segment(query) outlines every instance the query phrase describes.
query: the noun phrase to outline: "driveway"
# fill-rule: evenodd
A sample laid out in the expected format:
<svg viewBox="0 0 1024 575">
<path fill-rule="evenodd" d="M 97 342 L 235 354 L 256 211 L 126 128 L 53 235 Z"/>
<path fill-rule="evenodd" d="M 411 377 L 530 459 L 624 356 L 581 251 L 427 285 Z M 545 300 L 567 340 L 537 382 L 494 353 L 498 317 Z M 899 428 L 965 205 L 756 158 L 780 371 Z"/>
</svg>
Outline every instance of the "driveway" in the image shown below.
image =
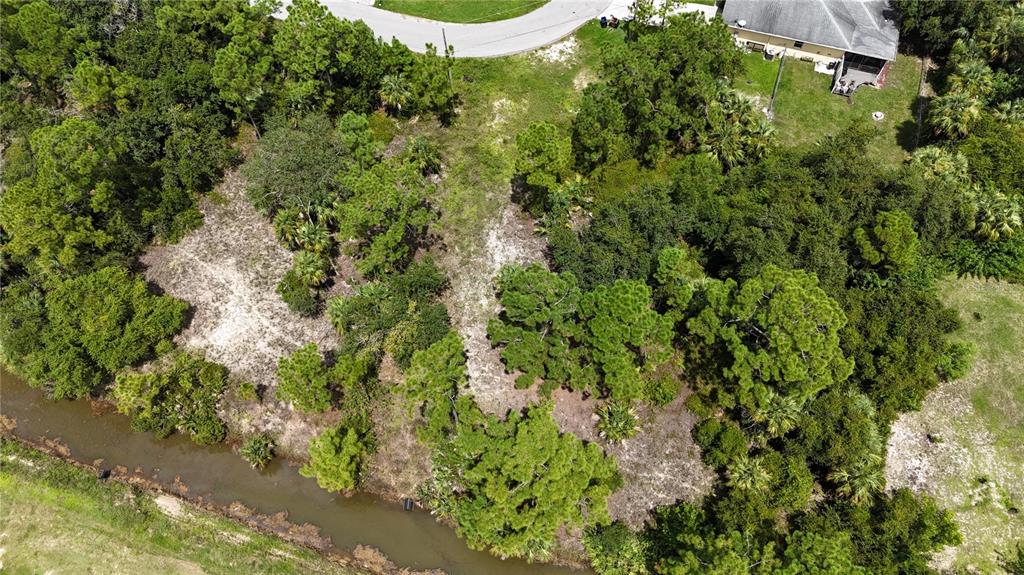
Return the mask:
<svg viewBox="0 0 1024 575">
<path fill-rule="evenodd" d="M 458 57 L 493 57 L 525 52 L 551 44 L 570 34 L 588 21 L 597 18 L 611 5 L 613 0 L 551 0 L 539 9 L 519 17 L 495 22 L 472 24 L 447 23 L 403 15 L 348 0 L 320 0 L 336 17 L 351 20 L 363 20 L 375 33 L 386 41 L 396 38 L 415 52 L 424 52 L 428 43 L 437 47 L 439 52 L 443 50 L 443 32 Z"/>
</svg>

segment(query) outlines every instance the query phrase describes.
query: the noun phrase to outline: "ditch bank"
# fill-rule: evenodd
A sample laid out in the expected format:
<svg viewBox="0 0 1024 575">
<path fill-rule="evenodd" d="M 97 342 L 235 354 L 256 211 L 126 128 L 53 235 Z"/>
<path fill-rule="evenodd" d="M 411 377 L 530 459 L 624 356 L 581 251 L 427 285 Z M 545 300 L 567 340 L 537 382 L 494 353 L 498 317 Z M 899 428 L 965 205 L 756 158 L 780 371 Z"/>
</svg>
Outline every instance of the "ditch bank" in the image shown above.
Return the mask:
<svg viewBox="0 0 1024 575">
<path fill-rule="evenodd" d="M 2 370 L 2 408 L 4 435 L 94 471 L 109 470 L 112 478 L 184 500 L 308 548 L 314 549 L 355 567 L 389 575 L 444 571 L 451 575 L 518 575 L 525 572 L 540 575 L 565 575 L 582 572 L 550 565 L 529 564 L 518 560 L 501 560 L 483 552 L 469 550 L 452 530 L 421 509 L 405 511 L 400 503 L 385 501 L 365 494 L 343 497 L 321 490 L 313 480 L 299 476 L 297 469 L 278 458 L 262 472 L 255 471 L 226 445 L 201 447 L 178 435 L 159 440 L 151 434 L 132 432 L 128 419 L 120 414 L 95 410 L 85 401 L 52 401 L 8 372 Z"/>
</svg>

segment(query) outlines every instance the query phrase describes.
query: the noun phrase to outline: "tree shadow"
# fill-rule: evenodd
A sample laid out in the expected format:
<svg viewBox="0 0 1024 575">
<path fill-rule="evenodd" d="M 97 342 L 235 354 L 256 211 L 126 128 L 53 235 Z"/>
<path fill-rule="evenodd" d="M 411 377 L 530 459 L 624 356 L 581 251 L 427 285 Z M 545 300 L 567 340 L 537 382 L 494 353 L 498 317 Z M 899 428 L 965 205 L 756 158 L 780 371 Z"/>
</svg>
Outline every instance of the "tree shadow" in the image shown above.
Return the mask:
<svg viewBox="0 0 1024 575">
<path fill-rule="evenodd" d="M 926 124 L 925 120 L 927 110 L 928 98 L 917 95 L 910 107 L 912 119 L 905 121 L 898 126 L 896 139 L 899 146 L 907 152 L 912 152 L 916 149 L 927 143 Z"/>
</svg>

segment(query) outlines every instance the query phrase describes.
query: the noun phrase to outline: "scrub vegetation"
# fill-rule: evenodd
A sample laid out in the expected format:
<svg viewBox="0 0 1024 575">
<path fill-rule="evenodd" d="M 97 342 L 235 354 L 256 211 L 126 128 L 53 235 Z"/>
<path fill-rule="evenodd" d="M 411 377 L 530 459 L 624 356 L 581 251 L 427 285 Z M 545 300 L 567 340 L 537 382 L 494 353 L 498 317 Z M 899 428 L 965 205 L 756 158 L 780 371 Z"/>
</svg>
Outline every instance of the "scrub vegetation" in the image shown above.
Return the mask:
<svg viewBox="0 0 1024 575">
<path fill-rule="evenodd" d="M 325 489 L 344 494 L 369 487 L 391 497 L 413 496 L 452 525 L 469 546 L 502 556 L 592 565 L 600 575 L 720 573 L 931 573 L 946 565 L 991 567 L 1000 558 L 981 524 L 999 522 L 1007 540 L 1019 537 L 1017 479 L 1002 463 L 1019 461 L 1013 381 L 1015 295 L 1002 293 L 1024 279 L 1024 128 L 1020 6 L 994 2 L 894 2 L 907 47 L 934 59 L 933 99 L 920 103 L 918 60 L 900 55 L 883 90 L 860 89 L 848 104 L 800 62 L 787 63 L 773 121 L 749 97 L 774 82 L 770 70 L 739 50 L 723 23 L 681 14 L 656 27 L 645 15 L 616 30 L 588 24 L 574 36 L 536 53 L 490 60 L 462 60 L 381 42 L 365 24 L 340 21 L 314 0 L 294 0 L 284 19 L 274 19 L 272 3 L 237 1 L 113 4 L 28 0 L 3 4 L 3 152 L 1 360 L 56 399 L 111 398 L 141 431 L 186 433 L 203 445 L 230 438 L 256 470 L 279 452 Z M 149 550 L 168 528 L 160 522 L 132 544 Z M 970 298 L 981 281 L 991 280 L 995 295 Z M 934 406 L 961 405 L 962 425 Z M 913 426 L 920 409 L 939 436 Z M 933 463 L 952 452 L 971 466 Z M 61 485 L 33 488 L 47 501 Z M 949 475 L 969 467 L 978 477 Z"/>
</svg>

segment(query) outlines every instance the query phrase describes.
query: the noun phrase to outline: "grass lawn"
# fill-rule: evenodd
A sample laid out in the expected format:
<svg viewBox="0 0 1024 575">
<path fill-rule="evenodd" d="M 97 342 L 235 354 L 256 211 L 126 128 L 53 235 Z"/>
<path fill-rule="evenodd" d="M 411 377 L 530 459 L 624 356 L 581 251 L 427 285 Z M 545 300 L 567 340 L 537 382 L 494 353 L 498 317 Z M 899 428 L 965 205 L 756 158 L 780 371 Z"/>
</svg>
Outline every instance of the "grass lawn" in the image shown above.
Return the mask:
<svg viewBox="0 0 1024 575">
<path fill-rule="evenodd" d="M 100 482 L 93 475 L 54 458 L 3 440 L 0 444 L 0 542 L 3 572 L 12 574 L 65 573 L 95 573 L 140 575 L 257 573 L 278 575 L 309 573 L 356 575 L 364 573 L 329 562 L 314 552 L 256 532 L 234 522 L 184 503 L 170 500 L 176 514 L 173 518 L 161 511 L 151 495 L 115 482 Z"/>
<path fill-rule="evenodd" d="M 545 4 L 550 0 L 375 0 L 376 7 L 399 13 L 441 21 L 457 23 L 475 23 L 502 20 L 517 17 L 532 11 Z"/>
<path fill-rule="evenodd" d="M 515 160 L 515 137 L 533 121 L 549 121 L 565 129 L 567 133 L 576 110 L 582 85 L 597 78 L 594 70 L 603 47 L 623 41 L 623 31 L 602 29 L 595 23 L 589 23 L 580 29 L 567 45 L 574 45 L 571 53 L 560 58 L 544 59 L 537 52 L 498 58 L 456 60 L 454 75 L 463 100 L 459 115 L 452 126 L 442 129 L 434 122 L 405 123 L 403 133 L 426 135 L 439 146 L 445 167 L 440 224 L 447 242 L 463 249 L 464 254 L 472 253 L 486 229 L 485 223 L 499 214 L 507 199 Z"/>
<path fill-rule="evenodd" d="M 905 415 L 894 426 L 889 458 L 890 476 L 903 477 L 895 483 L 914 485 L 935 496 L 941 504 L 954 512 L 964 540 L 962 546 L 939 557 L 944 565 L 973 568 L 974 572 L 997 573 L 997 552 L 1009 551 L 1014 542 L 1024 540 L 1024 361 L 1024 286 L 984 280 L 959 279 L 947 281 L 940 291 L 944 303 L 958 311 L 964 326 L 956 338 L 973 344 L 975 351 L 971 372 L 961 380 L 945 383 L 928 396 L 921 411 Z M 925 440 L 925 433 L 932 435 L 934 441 Z"/>
<path fill-rule="evenodd" d="M 869 87 L 859 88 L 852 100 L 830 93 L 832 76 L 814 72 L 812 63 L 791 59 L 786 60 L 775 104 L 775 124 L 782 142 L 789 145 L 812 144 L 826 134 L 834 133 L 858 119 L 875 123 L 883 133 L 874 143 L 872 159 L 897 164 L 903 161 L 914 144 L 917 129 L 915 110 L 920 78 L 920 62 L 918 58 L 900 54 L 891 67 L 885 87 L 879 90 Z M 766 106 L 775 82 L 779 61 L 766 61 L 760 53 L 744 54 L 747 71 L 736 80 L 735 85 L 741 91 L 762 98 L 762 105 Z M 885 113 L 884 121 L 874 122 L 870 117 L 875 110 Z"/>
</svg>

